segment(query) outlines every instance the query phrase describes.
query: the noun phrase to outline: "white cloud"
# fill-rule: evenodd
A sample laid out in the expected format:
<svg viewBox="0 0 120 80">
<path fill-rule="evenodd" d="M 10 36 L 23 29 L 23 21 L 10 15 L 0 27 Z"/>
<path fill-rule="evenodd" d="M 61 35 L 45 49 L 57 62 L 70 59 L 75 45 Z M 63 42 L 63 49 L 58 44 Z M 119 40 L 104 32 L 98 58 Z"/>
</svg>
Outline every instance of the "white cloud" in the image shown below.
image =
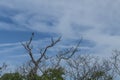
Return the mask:
<svg viewBox="0 0 120 80">
<path fill-rule="evenodd" d="M 6 1 L 8 0 L 2 0 L 0 4 L 0 5 L 8 7 L 13 10 L 16 11 L 18 11 L 19 12 L 11 17 L 11 18 L 14 22 L 18 24 L 20 26 L 15 26 L 13 27 L 19 30 L 24 30 L 24 28 L 30 30 L 30 29 L 35 31 L 42 32 L 53 32 L 59 34 L 60 34 L 65 38 L 74 38 L 78 37 L 83 36 L 83 38 L 90 40 L 95 42 L 96 44 L 95 48 L 92 50 L 96 49 L 97 50 L 96 52 L 100 51 L 103 53 L 110 54 L 106 52 L 108 51 L 109 53 L 113 49 L 119 48 L 120 42 L 119 44 L 120 36 L 119 28 L 120 30 L 120 18 L 119 20 L 120 12 L 119 8 L 120 6 L 120 1 L 118 0 L 113 1 L 113 0 L 68 0 L 25 0 L 12 0 Z M 11 28 L 7 26 L 10 24 L 7 24 L 3 23 L 5 24 L 0 24 L 0 28 L 5 25 L 5 28 L 3 29 L 9 29 Z M 84 29 L 83 31 L 83 27 L 85 27 Z"/>
</svg>

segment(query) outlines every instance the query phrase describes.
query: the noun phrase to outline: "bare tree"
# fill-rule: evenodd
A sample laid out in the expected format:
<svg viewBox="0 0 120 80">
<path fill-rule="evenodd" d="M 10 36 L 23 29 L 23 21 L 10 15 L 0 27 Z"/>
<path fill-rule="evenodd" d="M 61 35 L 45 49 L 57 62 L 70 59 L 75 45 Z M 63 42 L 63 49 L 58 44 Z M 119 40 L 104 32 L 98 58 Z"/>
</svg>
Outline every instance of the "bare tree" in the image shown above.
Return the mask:
<svg viewBox="0 0 120 80">
<path fill-rule="evenodd" d="M 67 61 L 68 66 L 67 67 L 67 72 L 68 76 L 70 79 L 71 80 L 113 80 L 114 75 L 112 73 L 112 68 L 110 62 L 108 60 L 104 60 L 100 62 L 99 59 L 88 55 L 80 55 L 78 56 L 78 55 L 73 58 Z"/>
<path fill-rule="evenodd" d="M 77 44 L 75 47 L 68 48 L 58 52 L 58 54 L 57 54 L 55 59 L 54 57 L 55 61 L 53 59 L 51 62 L 53 61 L 53 63 L 52 63 L 54 67 L 55 68 L 59 68 L 60 64 L 60 63 L 63 59 L 64 62 L 72 58 L 73 55 L 75 55 L 75 53 L 79 51 L 79 47 L 82 40 L 82 38 Z"/>
<path fill-rule="evenodd" d="M 3 70 L 5 70 L 7 66 L 6 63 L 3 63 L 1 67 L 0 68 L 0 76 L 2 74 Z"/>
<path fill-rule="evenodd" d="M 31 67 L 29 74 L 30 75 L 32 76 L 37 75 L 37 71 L 40 70 L 42 71 L 40 72 L 43 72 L 39 65 L 41 65 L 43 61 L 50 59 L 47 55 L 47 53 L 48 49 L 49 49 L 56 45 L 61 39 L 61 37 L 60 37 L 55 40 L 52 38 L 51 37 L 51 41 L 50 44 L 45 47 L 41 49 L 40 49 L 39 53 L 40 55 L 37 60 L 33 55 L 34 54 L 33 49 L 32 42 L 34 37 L 34 33 L 32 33 L 32 35 L 29 40 L 30 41 L 25 42 L 27 43 L 22 43 L 23 46 L 27 52 L 30 58 L 31 59 L 29 63 L 29 67 Z M 53 65 L 55 65 L 54 69 L 55 68 L 59 67 L 59 65 L 62 59 L 63 61 L 63 59 L 66 60 L 72 57 L 75 53 L 76 52 L 78 51 L 78 48 L 80 44 L 81 40 L 80 40 L 78 44 L 76 46 L 69 49 L 63 50 L 65 51 L 59 51 L 61 52 L 56 55 L 57 59 L 57 63 Z"/>
<path fill-rule="evenodd" d="M 116 73 L 116 75 L 120 76 L 120 51 L 116 50 L 114 50 L 111 58 L 111 62 L 113 65 L 114 70 Z"/>
<path fill-rule="evenodd" d="M 22 45 L 23 45 L 25 49 L 28 53 L 31 59 L 31 61 L 34 65 L 35 66 L 31 69 L 30 74 L 32 75 L 36 75 L 37 73 L 38 68 L 39 70 L 39 65 L 44 58 L 46 61 L 47 58 L 46 53 L 48 49 L 52 47 L 60 41 L 61 37 L 60 37 L 56 40 L 51 39 L 51 43 L 41 50 L 40 51 L 40 55 L 38 59 L 36 60 L 33 55 L 34 53 L 33 54 L 32 42 L 34 35 L 34 33 L 32 33 L 32 35 L 29 41 L 25 43 L 22 43 Z"/>
</svg>

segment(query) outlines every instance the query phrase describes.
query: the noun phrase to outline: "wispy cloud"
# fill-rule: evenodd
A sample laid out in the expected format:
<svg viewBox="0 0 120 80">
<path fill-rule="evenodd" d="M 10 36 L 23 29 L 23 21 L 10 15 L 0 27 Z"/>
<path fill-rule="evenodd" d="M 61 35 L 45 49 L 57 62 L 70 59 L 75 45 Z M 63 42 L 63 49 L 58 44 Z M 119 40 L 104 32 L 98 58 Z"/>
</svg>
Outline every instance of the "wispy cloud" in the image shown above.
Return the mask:
<svg viewBox="0 0 120 80">
<path fill-rule="evenodd" d="M 118 0 L 115 1 L 111 0 L 98 0 L 100 1 L 92 0 L 59 0 L 61 1 L 57 0 L 25 0 L 27 1 L 22 0 L 18 1 L 14 0 L 8 0 L 10 1 L 4 0 L 2 0 L 0 4 L 1 8 L 0 7 L 0 11 L 2 22 L 0 19 L 0 29 L 9 30 L 24 30 L 28 31 L 31 30 L 39 32 L 52 33 L 59 34 L 57 35 L 62 35 L 64 39 L 71 38 L 81 38 L 82 35 L 84 39 L 87 40 L 91 41 L 91 44 L 95 44 L 92 50 L 96 52 L 94 53 L 99 53 L 99 52 L 107 55 L 113 50 L 111 49 L 118 49 L 120 44 L 119 42 L 120 38 L 120 31 L 119 33 L 120 27 L 119 29 L 120 23 L 120 18 L 119 20 L 120 12 L 119 8 L 120 6 L 120 1 Z M 89 42 L 88 46 L 90 44 Z M 88 47 L 87 44 L 86 47 Z"/>
</svg>

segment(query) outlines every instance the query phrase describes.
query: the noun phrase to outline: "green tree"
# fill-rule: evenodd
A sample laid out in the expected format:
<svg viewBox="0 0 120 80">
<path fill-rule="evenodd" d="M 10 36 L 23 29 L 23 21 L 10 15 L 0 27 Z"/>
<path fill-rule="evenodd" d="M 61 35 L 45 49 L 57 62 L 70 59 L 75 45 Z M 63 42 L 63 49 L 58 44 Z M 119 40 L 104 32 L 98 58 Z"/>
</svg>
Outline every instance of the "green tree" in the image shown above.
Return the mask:
<svg viewBox="0 0 120 80">
<path fill-rule="evenodd" d="M 23 80 L 23 77 L 18 73 L 7 73 L 3 75 L 0 79 L 1 80 Z"/>
<path fill-rule="evenodd" d="M 63 76 L 65 73 L 64 74 L 64 69 L 60 67 L 56 69 L 52 68 L 50 68 L 45 71 L 41 77 L 41 80 L 64 80 Z"/>
</svg>

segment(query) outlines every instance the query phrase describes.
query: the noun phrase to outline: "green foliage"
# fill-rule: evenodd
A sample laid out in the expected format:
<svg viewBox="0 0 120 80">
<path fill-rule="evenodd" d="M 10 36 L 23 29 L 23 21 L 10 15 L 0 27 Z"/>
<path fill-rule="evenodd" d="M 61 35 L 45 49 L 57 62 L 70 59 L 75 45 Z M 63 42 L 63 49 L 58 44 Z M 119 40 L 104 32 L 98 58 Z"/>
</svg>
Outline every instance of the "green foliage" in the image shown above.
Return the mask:
<svg viewBox="0 0 120 80">
<path fill-rule="evenodd" d="M 23 77 L 18 73 L 7 73 L 3 75 L 0 79 L 1 80 L 23 80 Z"/>
<path fill-rule="evenodd" d="M 92 76 L 87 80 L 113 80 L 113 77 L 111 75 L 107 75 L 104 71 L 94 71 L 96 72 L 92 73 Z"/>
<path fill-rule="evenodd" d="M 96 79 L 97 77 L 97 79 L 105 75 L 105 72 L 103 71 L 96 71 L 92 74 L 91 78 Z"/>
<path fill-rule="evenodd" d="M 26 80 L 41 80 L 41 77 L 37 75 L 27 75 L 25 79 Z"/>
<path fill-rule="evenodd" d="M 36 75 L 28 75 L 23 77 L 23 76 L 18 73 L 7 73 L 3 75 L 0 79 L 1 80 L 63 80 L 65 79 L 61 76 L 64 75 L 64 69 L 60 67 L 61 68 L 56 69 L 52 68 L 47 69 L 43 74 L 43 75 L 40 76 Z"/>
<path fill-rule="evenodd" d="M 43 75 L 41 76 L 41 80 L 64 80 L 63 76 L 61 75 L 64 75 L 64 69 L 60 67 L 61 68 L 55 69 L 49 68 L 49 69 L 45 71 Z"/>
</svg>

